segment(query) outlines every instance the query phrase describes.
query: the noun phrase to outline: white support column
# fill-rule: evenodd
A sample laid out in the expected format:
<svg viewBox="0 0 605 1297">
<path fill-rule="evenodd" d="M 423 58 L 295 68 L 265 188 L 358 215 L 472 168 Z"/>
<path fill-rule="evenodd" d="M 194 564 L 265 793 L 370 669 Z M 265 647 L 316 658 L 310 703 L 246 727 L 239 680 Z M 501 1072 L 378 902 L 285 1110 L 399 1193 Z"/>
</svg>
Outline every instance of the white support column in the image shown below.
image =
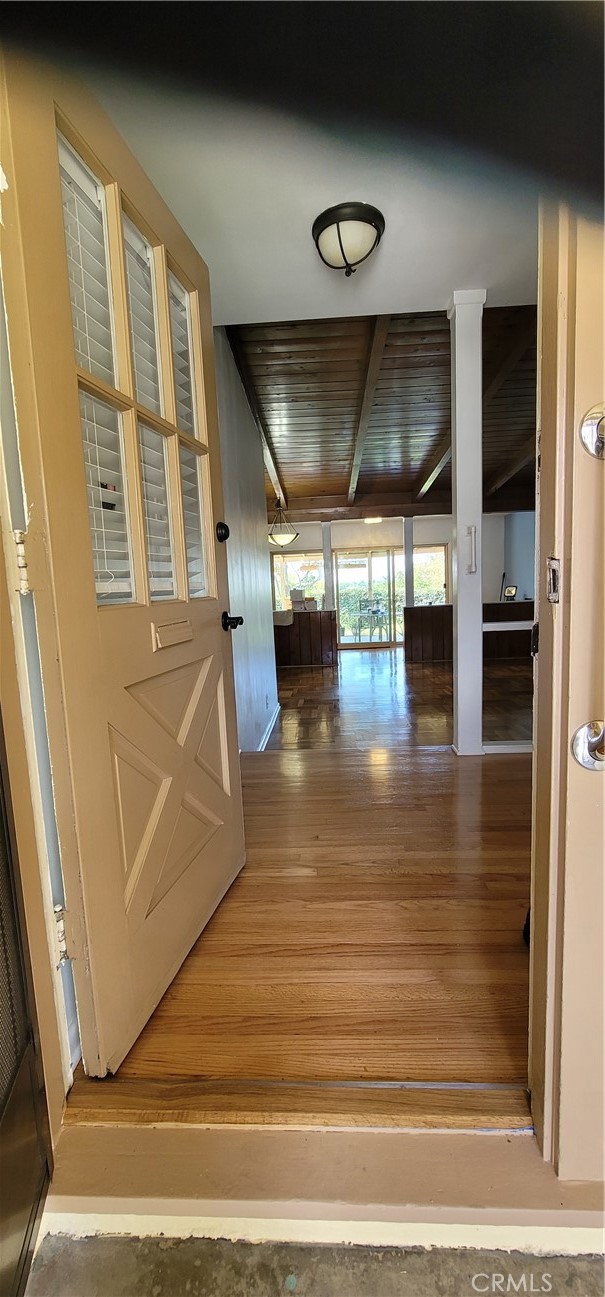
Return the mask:
<svg viewBox="0 0 605 1297">
<path fill-rule="evenodd" d="M 331 610 L 335 609 L 335 597 L 334 584 L 333 561 L 331 542 L 331 522 L 322 522 L 322 541 L 324 568 L 325 590 L 325 595 L 324 606 L 326 610 Z"/>
<path fill-rule="evenodd" d="M 406 517 L 404 520 L 404 552 L 405 574 L 405 603 L 406 607 L 412 607 L 414 604 L 414 580 L 413 557 L 413 517 Z"/>
<path fill-rule="evenodd" d="M 452 425 L 453 562 L 453 627 L 454 661 L 453 749 L 460 756 L 482 754 L 483 635 L 482 629 L 482 316 L 486 290 L 455 290 L 448 313 L 451 325 Z"/>
</svg>

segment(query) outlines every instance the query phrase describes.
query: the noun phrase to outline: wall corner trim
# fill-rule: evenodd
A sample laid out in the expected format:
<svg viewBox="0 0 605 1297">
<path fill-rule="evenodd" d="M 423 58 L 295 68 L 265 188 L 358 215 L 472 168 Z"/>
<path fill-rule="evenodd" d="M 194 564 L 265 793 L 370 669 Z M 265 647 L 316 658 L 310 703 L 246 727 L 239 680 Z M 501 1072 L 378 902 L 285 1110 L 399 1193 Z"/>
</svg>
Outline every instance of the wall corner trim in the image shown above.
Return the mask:
<svg viewBox="0 0 605 1297">
<path fill-rule="evenodd" d="M 280 703 L 278 703 L 268 724 L 261 739 L 257 750 L 262 753 L 265 749 L 272 731 L 281 709 Z"/>
</svg>

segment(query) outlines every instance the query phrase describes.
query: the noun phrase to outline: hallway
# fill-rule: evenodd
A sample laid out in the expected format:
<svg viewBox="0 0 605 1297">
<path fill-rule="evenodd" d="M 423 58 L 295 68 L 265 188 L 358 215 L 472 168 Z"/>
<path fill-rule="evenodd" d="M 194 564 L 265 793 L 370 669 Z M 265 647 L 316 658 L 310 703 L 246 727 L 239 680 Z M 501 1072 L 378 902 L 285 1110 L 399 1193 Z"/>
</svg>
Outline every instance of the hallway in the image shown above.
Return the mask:
<svg viewBox="0 0 605 1297">
<path fill-rule="evenodd" d="M 291 667 L 278 669 L 280 712 L 266 750 L 299 750 L 307 748 L 351 748 L 382 747 L 392 749 L 452 744 L 452 662 L 407 665 L 402 647 L 392 649 L 340 650 L 336 667 Z M 492 742 L 517 742 L 532 741 L 532 664 L 529 658 L 484 661 L 484 740 Z"/>
<path fill-rule="evenodd" d="M 248 855 L 246 864 L 114 1079 L 101 1084 L 78 1076 L 67 1107 L 67 1121 L 169 1121 L 525 1128 L 529 1122 L 526 1095 L 528 960 L 521 933 L 529 892 L 530 808 L 530 757 L 521 755 L 459 760 L 442 748 L 395 752 L 377 744 L 364 750 L 275 752 L 242 757 Z M 476 1086 L 472 1089 L 422 1088 L 423 1084 Z"/>
</svg>

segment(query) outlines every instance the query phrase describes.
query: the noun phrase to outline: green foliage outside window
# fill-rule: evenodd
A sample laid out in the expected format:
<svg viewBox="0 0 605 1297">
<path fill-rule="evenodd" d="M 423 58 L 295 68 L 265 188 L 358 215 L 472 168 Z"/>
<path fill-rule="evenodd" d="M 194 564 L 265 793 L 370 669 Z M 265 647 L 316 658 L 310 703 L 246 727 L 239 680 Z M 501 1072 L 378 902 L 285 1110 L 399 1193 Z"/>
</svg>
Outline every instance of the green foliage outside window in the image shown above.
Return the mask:
<svg viewBox="0 0 605 1297">
<path fill-rule="evenodd" d="M 414 602 L 415 606 L 434 604 L 446 604 L 446 592 L 445 551 L 444 547 L 440 546 L 432 550 L 414 549 Z"/>
</svg>

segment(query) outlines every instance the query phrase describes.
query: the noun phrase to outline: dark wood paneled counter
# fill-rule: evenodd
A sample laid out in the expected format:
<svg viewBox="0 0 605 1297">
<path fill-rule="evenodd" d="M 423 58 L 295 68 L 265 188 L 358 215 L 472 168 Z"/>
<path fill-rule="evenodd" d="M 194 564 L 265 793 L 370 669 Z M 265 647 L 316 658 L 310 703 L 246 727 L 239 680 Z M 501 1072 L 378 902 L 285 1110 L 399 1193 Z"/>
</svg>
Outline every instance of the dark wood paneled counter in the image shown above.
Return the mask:
<svg viewBox="0 0 605 1297">
<path fill-rule="evenodd" d="M 278 667 L 315 665 L 332 666 L 337 662 L 337 644 L 336 611 L 294 612 L 291 625 L 274 625 L 276 661 Z"/>
<path fill-rule="evenodd" d="M 451 605 L 427 605 L 404 608 L 405 657 L 407 662 L 416 663 L 453 660 L 453 614 Z M 530 654 L 531 630 L 508 630 L 506 623 L 521 621 L 533 621 L 534 605 L 530 601 L 510 603 L 486 603 L 483 607 L 483 623 L 503 622 L 502 630 L 485 632 L 483 638 L 484 659 L 524 657 Z"/>
</svg>

